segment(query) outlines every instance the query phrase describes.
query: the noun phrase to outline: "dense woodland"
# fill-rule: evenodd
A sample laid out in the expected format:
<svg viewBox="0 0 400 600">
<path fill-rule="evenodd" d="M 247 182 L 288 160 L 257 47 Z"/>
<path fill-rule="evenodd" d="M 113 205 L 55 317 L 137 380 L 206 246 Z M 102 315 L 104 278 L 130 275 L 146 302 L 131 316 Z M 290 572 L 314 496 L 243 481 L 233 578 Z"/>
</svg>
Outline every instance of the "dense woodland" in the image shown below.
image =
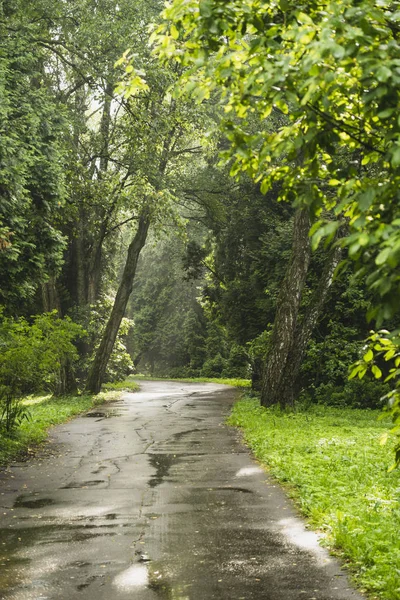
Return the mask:
<svg viewBox="0 0 400 600">
<path fill-rule="evenodd" d="M 399 419 L 396 380 L 399 362 L 398 349 L 400 123 L 398 118 L 400 13 L 394 3 L 344 0 L 338 2 L 264 3 L 257 1 L 176 0 L 162 12 L 163 2 L 139 0 L 7 0 L 0 3 L 0 417 L 2 429 L 11 433 L 24 414 L 18 399 L 43 389 L 62 395 L 77 390 L 98 393 L 103 382 L 122 380 L 133 372 L 170 377 L 250 377 L 263 405 L 291 408 L 297 403 L 371 408 L 391 403 L 394 420 Z"/>
</svg>

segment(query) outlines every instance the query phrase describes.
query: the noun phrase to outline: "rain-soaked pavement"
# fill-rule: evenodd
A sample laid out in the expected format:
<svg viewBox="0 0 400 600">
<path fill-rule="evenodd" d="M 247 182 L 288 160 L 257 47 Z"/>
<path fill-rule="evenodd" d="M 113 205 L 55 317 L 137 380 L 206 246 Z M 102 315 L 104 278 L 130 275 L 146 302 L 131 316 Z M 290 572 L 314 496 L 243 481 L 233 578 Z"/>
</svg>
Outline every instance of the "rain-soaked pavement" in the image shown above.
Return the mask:
<svg viewBox="0 0 400 600">
<path fill-rule="evenodd" d="M 361 596 L 351 589 L 343 570 L 318 546 L 315 534 L 306 531 L 279 487 L 269 480 L 241 443 L 237 432 L 225 426 L 224 420 L 236 395 L 235 390 L 218 385 L 149 382 L 142 384 L 142 392 L 125 395 L 120 402 L 93 410 L 88 414 L 53 430 L 52 441 L 42 454 L 27 462 L 16 464 L 0 477 L 0 598 L 6 600 L 159 600 L 298 600 L 361 600 Z"/>
</svg>

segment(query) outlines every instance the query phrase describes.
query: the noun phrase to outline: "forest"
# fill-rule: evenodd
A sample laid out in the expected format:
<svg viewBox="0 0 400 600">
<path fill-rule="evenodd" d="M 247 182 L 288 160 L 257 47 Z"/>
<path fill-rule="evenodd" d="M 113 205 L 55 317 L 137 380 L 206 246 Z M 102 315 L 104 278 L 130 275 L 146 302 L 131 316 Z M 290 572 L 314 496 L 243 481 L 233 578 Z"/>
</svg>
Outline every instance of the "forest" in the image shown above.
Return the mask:
<svg viewBox="0 0 400 600">
<path fill-rule="evenodd" d="M 11 432 L 20 414 L 19 398 L 44 389 L 59 395 L 81 391 L 99 392 L 103 383 L 118 381 L 135 372 L 154 376 L 250 378 L 264 406 L 294 407 L 295 403 L 374 408 L 389 403 L 397 420 L 399 232 L 397 195 L 400 158 L 398 142 L 397 13 L 385 6 L 346 2 L 323 18 L 311 1 L 303 10 L 248 1 L 243 3 L 175 2 L 160 16 L 162 3 L 98 1 L 65 2 L 12 0 L 1 5 L 1 219 L 0 223 L 2 427 Z M 334 36 L 330 33 L 345 8 L 346 18 Z"/>
<path fill-rule="evenodd" d="M 400 3 L 386 0 L 307 0 L 296 3 L 253 0 L 174 0 L 166 5 L 158 0 L 0 0 L 0 439 L 9 459 L 26 422 L 31 419 L 32 398 L 49 395 L 67 418 L 90 405 L 78 404 L 106 389 L 123 389 L 137 375 L 157 378 L 238 380 L 251 388 L 251 410 L 270 409 L 279 417 L 314 414 L 316 410 L 349 409 L 361 420 L 375 408 L 387 414 L 381 442 L 390 439 L 393 468 L 400 464 L 400 115 Z M 232 419 L 242 426 L 248 415 L 247 404 Z"/>
</svg>

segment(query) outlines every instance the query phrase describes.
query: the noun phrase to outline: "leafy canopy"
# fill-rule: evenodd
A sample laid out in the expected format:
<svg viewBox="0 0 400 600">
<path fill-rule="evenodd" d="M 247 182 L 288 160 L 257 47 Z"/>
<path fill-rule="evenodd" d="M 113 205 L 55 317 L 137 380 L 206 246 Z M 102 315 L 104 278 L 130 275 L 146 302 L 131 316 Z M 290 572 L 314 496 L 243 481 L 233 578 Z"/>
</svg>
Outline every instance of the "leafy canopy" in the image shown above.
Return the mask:
<svg viewBox="0 0 400 600">
<path fill-rule="evenodd" d="M 259 0 L 175 0 L 163 11 L 164 20 L 153 36 L 159 54 L 166 60 L 173 58 L 188 68 L 184 89 L 201 101 L 218 94 L 225 111 L 224 129 L 231 143 L 230 156 L 234 158 L 232 174 L 247 171 L 265 192 L 277 181 L 282 187 L 280 198 L 308 206 L 319 219 L 313 230 L 315 246 L 325 236 L 333 236 L 342 218 L 350 222 L 350 232 L 344 241 L 377 298 L 369 314 L 380 322 L 390 317 L 397 308 L 396 298 L 400 290 L 400 216 L 399 211 L 400 151 L 400 121 L 398 114 L 400 71 L 400 8 L 398 2 L 363 0 L 310 1 L 293 4 L 285 0 L 266 2 Z M 338 220 L 325 223 L 321 220 L 325 210 L 333 211 Z M 271 115 L 281 115 L 281 127 L 271 127 Z"/>
<path fill-rule="evenodd" d="M 355 261 L 358 274 L 364 277 L 374 297 L 369 314 L 379 325 L 391 318 L 398 309 L 400 286 L 400 119 L 398 113 L 400 94 L 400 3 L 387 0 L 309 0 L 294 4 L 284 0 L 265 2 L 261 0 L 172 0 L 163 13 L 164 20 L 153 34 L 157 53 L 165 60 L 174 59 L 186 67 L 183 89 L 201 101 L 218 98 L 225 111 L 223 127 L 230 142 L 230 149 L 225 155 L 232 160 L 232 176 L 245 170 L 265 191 L 279 183 L 281 199 L 309 208 L 316 220 L 311 231 L 315 248 L 325 238 L 332 239 L 343 220 L 349 225 L 342 241 Z M 398 386 L 392 400 L 392 415 L 396 427 L 400 423 Z M 399 353 L 398 339 L 394 335 L 392 352 Z M 357 373 L 360 377 L 366 368 L 362 365 Z M 399 463 L 399 443 L 396 458 Z"/>
</svg>

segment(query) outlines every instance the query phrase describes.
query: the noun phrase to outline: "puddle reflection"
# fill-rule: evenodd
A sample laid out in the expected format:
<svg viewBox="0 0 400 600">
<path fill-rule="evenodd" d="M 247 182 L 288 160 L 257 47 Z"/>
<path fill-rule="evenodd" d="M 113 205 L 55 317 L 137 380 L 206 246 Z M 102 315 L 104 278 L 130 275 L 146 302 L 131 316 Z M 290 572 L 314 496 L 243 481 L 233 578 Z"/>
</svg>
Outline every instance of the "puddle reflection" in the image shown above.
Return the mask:
<svg viewBox="0 0 400 600">
<path fill-rule="evenodd" d="M 237 472 L 235 476 L 238 477 L 242 477 L 249 476 L 260 473 L 263 473 L 263 469 L 259 467 L 253 466 L 249 467 L 246 467 L 242 468 Z"/>
<path fill-rule="evenodd" d="M 149 579 L 148 570 L 145 565 L 133 565 L 116 576 L 113 581 L 113 585 L 119 589 L 123 591 L 127 591 L 141 587 L 146 587 L 149 583 Z"/>
</svg>

